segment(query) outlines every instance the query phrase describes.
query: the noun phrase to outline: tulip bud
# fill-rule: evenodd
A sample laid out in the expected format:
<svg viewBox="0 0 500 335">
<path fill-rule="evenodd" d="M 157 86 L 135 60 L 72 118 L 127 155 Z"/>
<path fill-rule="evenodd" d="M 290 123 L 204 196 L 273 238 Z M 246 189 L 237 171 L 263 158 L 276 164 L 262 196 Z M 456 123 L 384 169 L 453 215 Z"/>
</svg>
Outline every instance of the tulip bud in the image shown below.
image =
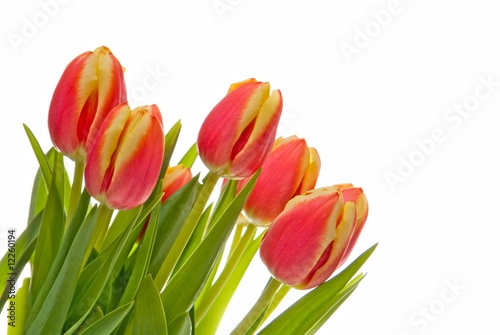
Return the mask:
<svg viewBox="0 0 500 335">
<path fill-rule="evenodd" d="M 85 170 L 85 181 L 88 192 L 98 201 L 115 209 L 130 209 L 141 205 L 150 195 L 158 179 L 162 164 L 164 148 L 164 138 L 161 114 L 156 105 L 139 107 L 131 110 L 127 103 L 122 103 L 111 110 L 111 111 L 103 122 L 100 130 L 97 134 L 88 155 Z"/>
<path fill-rule="evenodd" d="M 261 258 L 273 276 L 285 284 L 300 289 L 308 289 L 319 285 L 328 279 L 334 271 L 342 265 L 356 240 L 358 235 L 366 220 L 367 214 L 367 201 L 361 189 L 345 185 L 316 189 L 297 196 L 288 202 L 284 210 L 273 222 L 263 239 L 260 250 Z"/>
<path fill-rule="evenodd" d="M 192 179 L 192 174 L 190 169 L 181 164 L 182 165 L 177 165 L 172 167 L 168 167 L 164 176 L 162 186 L 163 193 L 162 202 L 167 201 L 165 200 L 182 187 L 190 180 Z"/>
<path fill-rule="evenodd" d="M 234 84 L 230 88 L 228 93 L 212 110 L 202 124 L 198 137 L 197 143 L 199 155 L 206 166 L 213 172 L 224 178 L 233 179 L 240 179 L 248 177 L 255 173 L 263 164 L 273 145 L 282 108 L 282 99 L 280 91 L 275 89 L 270 96 L 270 83 L 257 82 L 254 78 L 246 81 Z"/>
<path fill-rule="evenodd" d="M 273 149 L 264 163 L 261 172 L 253 190 L 245 204 L 244 209 L 245 213 L 251 220 L 253 224 L 264 226 L 269 225 L 283 210 L 287 202 L 294 197 L 314 188 L 319 175 L 320 165 L 320 160 L 316 149 L 308 147 L 305 140 L 292 136 L 284 139 L 280 137 L 275 142 Z M 238 191 L 247 183 L 250 178 L 248 178 L 238 182 Z"/>
<path fill-rule="evenodd" d="M 91 142 L 97 133 L 103 120 L 112 108 L 125 101 L 127 98 L 122 66 L 107 47 L 98 47 L 94 52 L 86 52 L 80 55 L 70 62 L 63 73 L 53 95 L 49 110 L 48 123 L 49 132 L 53 143 L 63 154 L 77 161 L 84 161 Z"/>
</svg>

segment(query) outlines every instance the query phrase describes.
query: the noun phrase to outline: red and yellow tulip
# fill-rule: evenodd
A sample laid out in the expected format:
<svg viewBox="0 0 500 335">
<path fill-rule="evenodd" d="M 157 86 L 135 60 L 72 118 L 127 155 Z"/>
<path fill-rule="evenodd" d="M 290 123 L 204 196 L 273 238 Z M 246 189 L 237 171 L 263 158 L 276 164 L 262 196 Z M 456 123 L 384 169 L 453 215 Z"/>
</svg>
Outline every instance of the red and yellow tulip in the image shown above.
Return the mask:
<svg viewBox="0 0 500 335">
<path fill-rule="evenodd" d="M 80 55 L 68 64 L 55 89 L 49 109 L 48 124 L 49 131 L 53 144 L 65 155 L 76 161 L 84 161 L 91 142 L 99 130 L 101 124 L 110 110 L 127 99 L 123 73 L 123 69 L 120 63 L 107 47 L 102 46 L 92 52 L 88 51 Z"/>
<path fill-rule="evenodd" d="M 319 285 L 328 279 L 336 269 L 342 265 L 354 245 L 367 217 L 368 207 L 366 198 L 361 188 L 355 188 L 348 184 L 316 189 L 305 194 L 297 196 L 288 202 L 284 210 L 273 222 L 263 239 L 260 250 L 262 260 L 274 277 L 285 284 L 300 289 L 308 289 Z"/>
<path fill-rule="evenodd" d="M 185 185 L 188 181 L 192 179 L 192 174 L 190 169 L 181 164 L 167 168 L 165 175 L 163 179 L 162 186 L 163 193 L 162 202 L 166 201 L 170 196 Z"/>
<path fill-rule="evenodd" d="M 320 167 L 320 159 L 316 149 L 308 146 L 305 140 L 294 136 L 286 138 L 281 138 L 276 139 L 273 149 L 264 163 L 259 177 L 253 190 L 245 204 L 244 209 L 245 213 L 249 218 L 253 224 L 267 226 L 283 211 L 287 202 L 295 196 L 301 194 L 314 188 L 319 175 Z M 238 182 L 238 189 L 241 189 L 250 178 Z"/>
<path fill-rule="evenodd" d="M 203 123 L 199 132 L 197 143 L 199 155 L 206 166 L 213 172 L 224 178 L 233 179 L 242 179 L 250 176 L 262 166 L 274 143 L 277 128 L 283 105 L 281 94 L 279 90 L 274 90 L 270 95 L 270 83 L 259 82 L 254 79 L 250 79 L 239 83 L 232 84 L 227 95 L 213 108 Z"/>
<path fill-rule="evenodd" d="M 164 138 L 162 120 L 160 112 L 156 105 L 139 107 L 131 110 L 127 103 L 123 103 L 114 108 L 108 115 L 102 124 L 101 129 L 97 134 L 88 155 L 85 170 L 85 181 L 88 192 L 98 201 L 115 209 L 130 209 L 141 205 L 150 195 L 158 179 L 162 164 L 164 148 Z"/>
</svg>

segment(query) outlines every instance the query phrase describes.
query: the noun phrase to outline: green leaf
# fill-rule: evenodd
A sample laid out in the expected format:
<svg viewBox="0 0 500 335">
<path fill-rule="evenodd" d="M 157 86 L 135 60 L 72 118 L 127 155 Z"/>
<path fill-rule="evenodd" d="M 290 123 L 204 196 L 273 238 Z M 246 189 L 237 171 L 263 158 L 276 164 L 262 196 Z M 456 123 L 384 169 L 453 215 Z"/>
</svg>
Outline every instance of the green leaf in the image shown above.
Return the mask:
<svg viewBox="0 0 500 335">
<path fill-rule="evenodd" d="M 337 294 L 334 299 L 336 301 L 326 313 L 319 319 L 317 321 L 310 329 L 306 334 L 307 335 L 311 334 L 311 335 L 316 333 L 331 316 L 354 291 L 356 289 L 360 282 L 364 277 L 364 275 L 360 274 L 347 284 L 342 291 Z"/>
<path fill-rule="evenodd" d="M 187 312 L 180 315 L 176 318 L 170 323 L 168 325 L 168 331 L 170 334 L 179 335 L 191 335 L 192 333 L 192 323 L 190 317 L 189 312 Z"/>
<path fill-rule="evenodd" d="M 130 277 L 124 292 L 120 300 L 119 305 L 125 304 L 133 299 L 136 295 L 138 289 L 142 282 L 150 263 L 154 243 L 156 238 L 160 204 L 157 204 L 150 216 L 147 228 L 137 252 L 137 257 Z M 161 198 L 161 184 L 159 184 L 157 188 L 156 192 Z"/>
<path fill-rule="evenodd" d="M 97 274 L 89 284 L 83 289 L 72 303 L 71 308 L 66 319 L 65 329 L 79 327 L 91 311 L 102 292 L 107 282 L 110 277 L 117 259 L 120 254 L 133 227 L 141 211 L 141 206 L 133 210 L 137 213 L 127 229 L 116 239 L 114 243 L 111 243 L 110 247 L 102 251 L 102 255 L 104 260 L 103 264 Z"/>
<path fill-rule="evenodd" d="M 168 167 L 180 133 L 181 127 L 181 120 L 178 120 L 170 129 L 165 136 L 164 145 L 164 150 L 163 161 L 161 169 L 159 176 L 163 178 Z"/>
<path fill-rule="evenodd" d="M 45 303 L 45 300 L 58 276 L 62 267 L 67 260 L 71 247 L 85 219 L 90 200 L 90 196 L 85 190 L 81 196 L 76 212 L 72 219 L 64 236 L 54 261 L 44 283 L 41 288 L 39 293 L 33 303 L 30 313 L 28 324 L 32 322 Z"/>
<path fill-rule="evenodd" d="M 347 297 L 355 288 L 361 278 L 357 278 L 354 285 L 347 285 L 350 280 L 370 256 L 375 249 L 377 245 L 374 245 L 361 255 L 340 273 L 328 281 L 322 284 L 304 296 L 281 314 L 259 333 L 259 335 L 273 335 L 277 334 L 284 335 L 311 334 L 312 331 L 319 328 Z"/>
<path fill-rule="evenodd" d="M 43 211 L 33 218 L 33 220 L 28 225 L 26 229 L 20 234 L 16 240 L 16 255 L 14 273 L 20 274 L 29 260 L 35 249 L 38 234 L 42 219 Z M 0 299 L 0 305 L 2 309 L 7 299 L 10 286 L 7 282 L 10 276 L 8 271 L 4 271 L 0 273 L 1 283 L 6 283 Z M 7 251 L 0 261 L 0 269 L 9 269 L 9 253 Z"/>
<path fill-rule="evenodd" d="M 85 251 L 97 222 L 97 209 L 95 206 L 84 221 L 74 239 L 74 243 L 71 245 L 63 264 L 48 294 L 34 320 L 29 326 L 27 334 L 33 335 L 38 334 L 57 334 L 61 333 L 68 312 L 77 286 L 78 277 L 84 258 Z"/>
<path fill-rule="evenodd" d="M 237 182 L 234 180 L 227 180 L 227 181 L 222 189 L 221 193 L 211 217 L 209 221 L 209 225 L 207 229 L 207 232 L 220 217 L 231 203 L 234 199 L 236 195 L 236 188 Z"/>
<path fill-rule="evenodd" d="M 215 334 L 217 329 L 232 298 L 241 281 L 257 251 L 258 250 L 264 233 L 261 233 L 258 237 L 252 240 L 245 250 L 235 269 L 228 280 L 223 287 L 221 291 L 215 298 L 210 308 L 206 314 L 201 320 L 197 319 L 196 320 L 198 324 L 196 329 L 201 334 Z"/>
<path fill-rule="evenodd" d="M 248 196 L 253 188 L 259 173 L 256 173 L 233 201 L 213 227 L 205 238 L 181 268 L 174 274 L 161 295 L 167 318 L 167 324 L 178 316 L 190 310 L 202 289 L 213 267 L 223 248 Z"/>
<path fill-rule="evenodd" d="M 133 324 L 134 334 L 145 334 L 166 335 L 168 334 L 164 311 L 159 292 L 150 274 L 144 278 L 137 293 L 136 304 L 134 309 Z M 179 333 L 171 332 L 171 334 L 177 334 Z"/>
<path fill-rule="evenodd" d="M 88 328 L 100 319 L 104 317 L 104 314 L 100 306 L 95 306 L 90 313 L 78 330 L 75 333 L 75 335 L 79 335 L 82 332 Z"/>
<path fill-rule="evenodd" d="M 45 207 L 48 195 L 48 191 L 42 176 L 41 170 L 38 168 L 33 184 L 30 203 L 30 206 L 28 214 L 28 222 L 31 222 L 35 216 L 41 212 Z"/>
<path fill-rule="evenodd" d="M 9 299 L 9 306 L 6 307 L 7 313 L 7 318 L 8 327 L 7 335 L 20 335 L 24 334 L 26 317 L 29 310 L 29 292 L 30 278 L 25 278 L 21 287 L 15 294 L 14 299 Z M 15 308 L 15 315 L 11 316 L 9 312 L 9 308 Z"/>
<path fill-rule="evenodd" d="M 191 168 L 195 161 L 198 156 L 197 148 L 197 144 L 195 142 L 181 159 L 179 162 L 179 166 L 181 164 L 185 166 L 186 167 Z"/>
<path fill-rule="evenodd" d="M 64 192 L 64 172 L 62 155 L 56 153 L 52 178 L 46 205 L 43 215 L 35 252 L 32 271 L 31 296 L 32 301 L 34 301 L 42 287 L 43 283 L 45 282 L 60 246 L 65 228 L 65 215 L 62 201 L 63 197 L 60 192 Z"/>
<path fill-rule="evenodd" d="M 148 271 L 155 278 L 159 270 L 181 229 L 193 206 L 199 191 L 199 185 L 198 181 L 199 175 L 197 175 L 179 190 L 170 197 L 161 205 L 157 234 L 153 250 L 152 257 Z"/>
<path fill-rule="evenodd" d="M 24 128 L 34 152 L 40 166 L 40 169 L 42 173 L 43 178 L 47 186 L 51 184 L 52 170 L 46 157 L 38 141 L 32 132 L 27 125 L 23 124 Z"/>
<path fill-rule="evenodd" d="M 197 248 L 204 236 L 212 210 L 213 204 L 210 204 L 205 210 L 201 216 L 190 239 L 177 263 L 173 273 L 177 272 L 178 269 L 182 267 L 182 266 L 196 248 Z"/>
<path fill-rule="evenodd" d="M 134 304 L 133 301 L 120 307 L 107 314 L 82 332 L 81 331 L 80 335 L 106 335 L 111 333 L 120 323 L 129 312 Z"/>
</svg>

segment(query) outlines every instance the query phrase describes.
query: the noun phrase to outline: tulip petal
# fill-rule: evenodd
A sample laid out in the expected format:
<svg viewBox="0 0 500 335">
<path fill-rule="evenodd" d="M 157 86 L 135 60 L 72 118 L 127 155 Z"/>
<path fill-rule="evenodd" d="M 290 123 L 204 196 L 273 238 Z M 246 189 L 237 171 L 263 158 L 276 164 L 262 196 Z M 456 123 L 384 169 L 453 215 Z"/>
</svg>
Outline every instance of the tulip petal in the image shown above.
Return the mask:
<svg viewBox="0 0 500 335">
<path fill-rule="evenodd" d="M 252 224 L 263 225 L 267 225 L 282 212 L 286 204 L 297 192 L 302 181 L 301 179 L 304 175 L 308 167 L 309 155 L 309 151 L 305 140 L 293 136 L 286 139 L 279 141 L 279 144 L 275 146 L 263 165 L 261 173 L 254 188 L 245 205 L 245 212 L 252 220 Z"/>
<path fill-rule="evenodd" d="M 261 101 L 264 88 L 262 82 L 255 82 L 240 86 L 222 99 L 212 110 L 206 118 L 199 132 L 197 143 L 200 156 L 209 169 L 215 172 L 227 172 L 234 146 L 244 131 L 253 120 L 259 111 L 260 105 L 256 108 L 254 107 L 257 101 Z M 250 105 L 254 109 L 248 109 Z"/>
<path fill-rule="evenodd" d="M 341 201 L 339 201 L 339 195 L 336 191 L 332 194 L 331 190 L 324 189 L 311 196 L 298 196 L 290 201 L 285 211 L 276 218 L 263 240 L 261 247 L 261 258 L 268 268 L 272 275 L 284 283 L 291 286 L 300 285 L 321 258 L 324 251 L 335 238 L 337 233 L 335 230 L 336 220 L 342 210 Z"/>
<path fill-rule="evenodd" d="M 282 97 L 279 90 L 275 90 L 262 106 L 258 114 L 251 134 L 242 150 L 235 155 L 231 167 L 230 174 L 240 176 L 250 176 L 264 163 L 265 159 L 271 150 L 276 136 L 277 127 L 282 111 Z"/>
<path fill-rule="evenodd" d="M 111 181 L 113 173 L 113 168 L 112 163 L 114 155 L 124 128 L 130 116 L 131 111 L 127 103 L 123 103 L 113 109 L 103 123 L 100 131 L 95 138 L 94 144 L 88 152 L 87 162 L 85 170 L 85 184 L 90 194 L 95 198 L 102 203 L 106 203 L 105 192 Z"/>
<path fill-rule="evenodd" d="M 136 108 L 131 113 L 131 117 L 122 134 L 119 145 L 116 150 L 117 154 L 114 163 L 114 172 L 112 180 L 106 192 L 106 199 L 110 206 L 114 208 L 125 209 L 130 209 L 145 201 L 151 193 L 160 172 L 163 156 L 163 131 L 160 121 L 146 108 Z M 140 180 L 142 187 L 140 192 L 137 191 L 137 184 L 129 182 L 133 179 Z"/>
<path fill-rule="evenodd" d="M 327 280 L 337 268 L 342 265 L 341 261 L 353 234 L 356 220 L 356 212 L 354 202 L 348 202 L 344 204 L 342 220 L 336 228 L 337 235 L 333 241 L 328 247 L 332 249 L 325 250 L 324 256 L 328 255 L 328 258 L 324 257 L 323 262 L 318 262 L 304 282 L 294 286 L 299 289 L 307 289 L 317 286 Z"/>
</svg>

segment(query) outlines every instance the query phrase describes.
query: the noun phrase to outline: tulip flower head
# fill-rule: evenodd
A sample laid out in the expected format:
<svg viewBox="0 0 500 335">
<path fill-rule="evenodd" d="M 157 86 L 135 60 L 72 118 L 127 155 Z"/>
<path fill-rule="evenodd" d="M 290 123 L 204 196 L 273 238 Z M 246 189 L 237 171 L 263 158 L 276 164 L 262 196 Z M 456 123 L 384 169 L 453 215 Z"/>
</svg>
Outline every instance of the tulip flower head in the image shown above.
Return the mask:
<svg viewBox="0 0 500 335">
<path fill-rule="evenodd" d="M 163 159 L 164 141 L 162 118 L 159 110 L 156 105 L 139 107 L 131 110 L 126 102 L 117 106 L 108 114 L 96 136 L 88 155 L 85 170 L 85 181 L 88 192 L 98 201 L 115 209 L 130 209 L 141 205 L 151 194 L 158 179 Z"/>
<path fill-rule="evenodd" d="M 276 139 L 273 149 L 264 163 L 259 177 L 253 190 L 245 204 L 244 209 L 245 213 L 250 219 L 253 224 L 264 226 L 269 225 L 283 210 L 287 202 L 297 195 L 301 194 L 314 188 L 319 175 L 320 167 L 320 159 L 316 149 L 307 146 L 306 140 L 294 136 L 286 138 L 281 138 Z M 250 178 L 247 178 L 238 182 L 238 191 L 247 183 Z"/>
<path fill-rule="evenodd" d="M 67 156 L 76 161 L 84 161 L 88 150 L 106 115 L 117 105 L 124 102 L 127 98 L 122 66 L 116 58 L 107 47 L 102 46 L 91 52 L 86 52 L 80 55 L 70 62 L 63 73 L 53 95 L 49 110 L 48 123 L 49 132 L 54 146 Z"/>
<path fill-rule="evenodd" d="M 273 276 L 285 284 L 300 289 L 308 289 L 319 285 L 328 279 L 336 269 L 340 267 L 346 259 L 356 240 L 367 218 L 368 208 L 366 198 L 362 190 L 346 184 L 312 190 L 302 195 L 297 196 L 288 202 L 284 210 L 273 222 L 263 239 L 260 250 L 261 258 Z"/>
<path fill-rule="evenodd" d="M 192 174 L 190 169 L 181 164 L 172 167 L 168 167 L 166 171 L 163 179 L 162 186 L 163 193 L 162 202 L 166 201 L 170 196 L 185 185 L 188 181 L 192 179 Z"/>
<path fill-rule="evenodd" d="M 254 79 L 245 81 L 231 85 L 228 93 L 212 110 L 203 123 L 199 132 L 197 143 L 200 158 L 211 171 L 222 177 L 230 179 L 240 179 L 248 177 L 255 173 L 263 164 L 273 145 L 282 108 L 282 98 L 279 90 L 275 90 L 270 94 L 270 83 L 259 82 Z"/>
</svg>

